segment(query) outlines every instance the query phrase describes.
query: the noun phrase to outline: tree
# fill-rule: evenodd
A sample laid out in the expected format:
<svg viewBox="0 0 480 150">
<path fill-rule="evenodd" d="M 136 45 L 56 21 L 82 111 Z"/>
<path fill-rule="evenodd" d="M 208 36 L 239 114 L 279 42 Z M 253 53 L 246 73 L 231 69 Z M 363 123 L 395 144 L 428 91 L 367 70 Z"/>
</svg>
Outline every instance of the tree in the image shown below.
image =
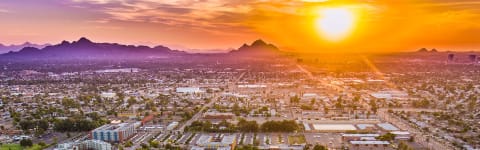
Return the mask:
<svg viewBox="0 0 480 150">
<path fill-rule="evenodd" d="M 429 107 L 430 103 L 431 102 L 426 99 L 424 99 L 420 101 L 415 101 L 413 102 L 413 106 L 419 108 L 425 108 Z"/>
<path fill-rule="evenodd" d="M 23 139 L 20 141 L 20 145 L 23 147 L 29 147 L 33 146 L 33 144 L 31 140 L 29 139 Z"/>
<path fill-rule="evenodd" d="M 36 124 L 39 129 L 43 129 L 44 131 L 48 130 L 49 124 L 46 120 L 38 120 L 36 123 Z"/>
<path fill-rule="evenodd" d="M 132 147 L 133 145 L 134 144 L 130 141 L 126 141 L 128 142 L 125 142 L 124 146 L 127 147 Z"/>
<path fill-rule="evenodd" d="M 157 148 L 159 147 L 159 143 L 156 141 L 153 140 L 149 142 L 150 146 L 150 147 Z"/>
<path fill-rule="evenodd" d="M 23 120 L 19 122 L 19 124 L 22 130 L 27 131 L 30 129 L 33 129 L 35 125 L 32 121 L 28 120 Z"/>
<path fill-rule="evenodd" d="M 246 121 L 245 119 L 241 118 L 237 124 L 237 127 L 239 131 L 244 132 L 258 132 L 259 128 L 259 126 L 256 121 Z"/>
<path fill-rule="evenodd" d="M 379 140 L 384 141 L 390 141 L 394 140 L 395 136 L 395 134 L 390 133 L 386 133 L 388 134 L 385 134 L 376 138 Z"/>
<path fill-rule="evenodd" d="M 283 121 L 268 121 L 262 124 L 260 128 L 263 132 L 292 132 L 296 131 L 299 127 L 297 123 L 295 121 L 291 120 L 285 120 Z"/>
<path fill-rule="evenodd" d="M 149 145 L 148 145 L 144 143 L 139 144 L 141 145 L 142 149 L 149 149 Z"/>
<path fill-rule="evenodd" d="M 257 150 L 259 149 L 255 146 L 249 145 L 244 145 L 246 146 L 238 147 L 237 150 Z"/>
<path fill-rule="evenodd" d="M 327 150 L 327 148 L 325 146 L 321 145 L 315 145 L 313 148 L 313 150 Z"/>
<path fill-rule="evenodd" d="M 375 99 L 374 99 L 370 101 L 371 110 L 375 113 L 377 112 L 378 107 L 376 103 Z"/>
<path fill-rule="evenodd" d="M 403 142 L 400 142 L 397 149 L 400 150 L 412 150 L 414 149 L 407 144 Z"/>
<path fill-rule="evenodd" d="M 300 102 L 300 98 L 296 95 L 290 98 L 290 103 L 299 103 Z"/>
<path fill-rule="evenodd" d="M 130 106 L 134 104 L 136 104 L 137 101 L 133 96 L 131 97 L 127 100 L 128 104 L 128 106 Z"/>
<path fill-rule="evenodd" d="M 85 119 L 71 118 L 67 118 L 69 119 L 61 120 L 56 120 L 54 124 L 54 128 L 56 131 L 65 132 L 71 132 L 84 131 L 88 131 L 92 130 L 101 125 L 105 122 L 101 120 L 97 121 L 92 121 Z"/>
</svg>

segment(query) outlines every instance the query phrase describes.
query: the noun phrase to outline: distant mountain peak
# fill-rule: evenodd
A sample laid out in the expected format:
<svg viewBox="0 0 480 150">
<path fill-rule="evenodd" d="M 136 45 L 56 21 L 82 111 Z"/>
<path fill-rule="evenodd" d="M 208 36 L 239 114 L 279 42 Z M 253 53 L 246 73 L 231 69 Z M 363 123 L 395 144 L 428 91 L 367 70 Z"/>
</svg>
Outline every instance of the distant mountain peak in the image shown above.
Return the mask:
<svg viewBox="0 0 480 150">
<path fill-rule="evenodd" d="M 270 49 L 277 50 L 279 49 L 275 46 L 271 44 L 266 43 L 264 40 L 260 39 L 256 40 L 251 44 L 252 45 L 244 44 L 237 50 L 248 49 Z"/>
<path fill-rule="evenodd" d="M 424 48 L 422 48 L 417 51 L 418 52 L 428 52 L 428 49 Z"/>
<path fill-rule="evenodd" d="M 71 43 L 65 40 L 64 40 L 59 44 L 62 45 L 70 44 Z"/>
<path fill-rule="evenodd" d="M 248 55 L 255 56 L 273 56 L 277 55 L 280 51 L 279 50 L 276 46 L 267 43 L 261 39 L 257 39 L 259 40 L 255 40 L 251 45 L 245 44 L 244 44 L 239 48 L 236 50 L 232 50 L 230 53 L 238 54 L 248 56 Z"/>
<path fill-rule="evenodd" d="M 20 50 L 21 51 L 34 51 L 41 50 L 35 47 L 25 47 Z"/>
<path fill-rule="evenodd" d="M 268 45 L 266 42 L 261 39 L 259 39 L 255 41 L 250 45 L 253 46 L 259 46 Z"/>
<path fill-rule="evenodd" d="M 94 43 L 92 41 L 84 37 L 82 37 L 76 42 L 79 43 Z"/>
</svg>

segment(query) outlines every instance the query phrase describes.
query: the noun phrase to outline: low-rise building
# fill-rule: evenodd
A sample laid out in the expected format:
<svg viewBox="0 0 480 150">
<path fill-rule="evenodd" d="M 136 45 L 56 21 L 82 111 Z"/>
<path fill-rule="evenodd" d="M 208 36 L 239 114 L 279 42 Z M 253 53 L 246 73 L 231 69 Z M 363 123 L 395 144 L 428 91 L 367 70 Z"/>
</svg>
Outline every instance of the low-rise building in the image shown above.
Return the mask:
<svg viewBox="0 0 480 150">
<path fill-rule="evenodd" d="M 236 145 L 236 136 L 234 135 L 217 135 L 213 136 L 209 135 L 202 135 L 197 141 L 195 145 L 195 146 L 192 147 L 192 150 L 205 150 L 209 149 L 224 150 L 234 150 Z"/>
<path fill-rule="evenodd" d="M 370 138 L 376 139 L 374 138 L 381 136 L 378 134 L 342 134 L 342 140 L 347 141 L 359 141 L 363 139 Z"/>
</svg>

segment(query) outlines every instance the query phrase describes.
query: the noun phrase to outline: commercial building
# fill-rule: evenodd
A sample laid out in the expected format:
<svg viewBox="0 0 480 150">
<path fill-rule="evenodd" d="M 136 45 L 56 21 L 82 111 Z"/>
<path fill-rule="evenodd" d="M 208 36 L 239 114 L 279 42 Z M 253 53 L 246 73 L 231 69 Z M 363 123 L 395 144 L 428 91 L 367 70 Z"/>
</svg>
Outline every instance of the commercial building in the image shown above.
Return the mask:
<svg viewBox="0 0 480 150">
<path fill-rule="evenodd" d="M 410 140 L 412 137 L 411 133 L 406 131 L 392 131 L 394 132 L 390 132 L 390 133 L 395 135 L 395 140 Z"/>
<path fill-rule="evenodd" d="M 389 123 L 380 123 L 376 125 L 382 129 L 382 130 L 387 131 L 398 131 L 399 129 L 393 125 Z"/>
<path fill-rule="evenodd" d="M 236 136 L 234 135 L 226 135 L 221 134 L 213 136 L 209 135 L 202 135 L 197 141 L 194 147 L 192 147 L 192 150 L 205 150 L 209 149 L 224 150 L 234 150 L 236 145 Z"/>
<path fill-rule="evenodd" d="M 342 134 L 342 140 L 345 141 L 365 141 L 363 140 L 368 141 L 375 140 L 375 138 L 381 136 L 378 134 Z"/>
<path fill-rule="evenodd" d="M 135 124 L 133 123 L 122 123 L 118 124 L 108 124 L 100 127 L 94 130 L 90 133 L 91 139 L 104 141 L 109 142 L 120 143 L 125 141 L 131 137 L 135 134 Z"/>
<path fill-rule="evenodd" d="M 337 132 L 354 131 L 358 129 L 352 124 L 313 124 L 312 126 L 315 131 L 330 132 Z"/>
</svg>

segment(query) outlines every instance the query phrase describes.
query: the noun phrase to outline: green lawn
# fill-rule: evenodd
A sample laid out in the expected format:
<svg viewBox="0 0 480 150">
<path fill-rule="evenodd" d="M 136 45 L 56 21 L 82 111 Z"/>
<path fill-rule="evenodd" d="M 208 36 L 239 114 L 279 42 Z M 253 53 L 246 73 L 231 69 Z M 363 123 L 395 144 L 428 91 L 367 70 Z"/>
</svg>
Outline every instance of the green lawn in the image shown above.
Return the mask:
<svg viewBox="0 0 480 150">
<path fill-rule="evenodd" d="M 305 144 L 306 142 L 305 136 L 303 135 L 297 135 L 293 136 L 289 136 L 288 138 L 288 142 L 290 145 L 301 144 Z"/>
<path fill-rule="evenodd" d="M 31 147 L 27 148 L 27 150 L 42 150 L 43 149 L 40 145 L 36 144 L 35 144 Z"/>
<path fill-rule="evenodd" d="M 23 148 L 18 144 L 4 144 L 0 146 L 0 150 L 24 150 L 24 148 Z M 39 145 L 35 144 L 31 147 L 25 148 L 25 150 L 42 150 L 42 147 Z"/>
<path fill-rule="evenodd" d="M 0 150 L 22 150 L 22 147 L 18 144 L 4 144 L 0 146 Z"/>
</svg>

